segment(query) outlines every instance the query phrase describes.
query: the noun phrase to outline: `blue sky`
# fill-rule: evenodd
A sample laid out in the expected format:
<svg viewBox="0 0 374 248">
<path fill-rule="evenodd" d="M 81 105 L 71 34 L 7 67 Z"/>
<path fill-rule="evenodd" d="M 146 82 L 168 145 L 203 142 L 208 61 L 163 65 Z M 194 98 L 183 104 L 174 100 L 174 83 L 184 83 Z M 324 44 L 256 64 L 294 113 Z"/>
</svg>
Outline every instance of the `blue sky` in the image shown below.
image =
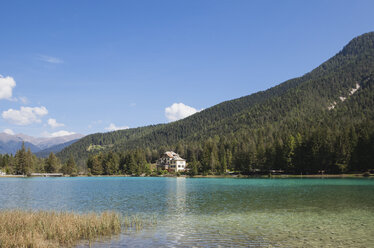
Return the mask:
<svg viewBox="0 0 374 248">
<path fill-rule="evenodd" d="M 374 1 L 239 1 L 235 0 L 141 1 L 0 1 L 0 45 L 1 49 L 0 64 L 0 131 L 6 130 L 36 136 L 53 136 L 74 132 L 86 134 L 128 127 L 135 127 L 172 121 L 221 102 L 264 90 L 288 79 L 303 75 L 337 53 L 348 42 L 356 36 L 374 30 L 374 19 L 372 13 Z"/>
</svg>

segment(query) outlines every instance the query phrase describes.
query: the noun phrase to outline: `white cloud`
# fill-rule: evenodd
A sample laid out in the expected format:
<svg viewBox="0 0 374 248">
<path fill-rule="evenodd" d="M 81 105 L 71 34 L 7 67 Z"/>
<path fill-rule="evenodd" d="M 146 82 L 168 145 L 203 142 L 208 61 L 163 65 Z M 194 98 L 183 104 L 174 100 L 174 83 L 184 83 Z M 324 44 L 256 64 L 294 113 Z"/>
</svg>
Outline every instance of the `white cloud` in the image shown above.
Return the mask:
<svg viewBox="0 0 374 248">
<path fill-rule="evenodd" d="M 4 131 L 3 132 L 10 135 L 14 135 L 15 133 L 14 134 L 13 130 L 9 129 L 4 129 Z"/>
<path fill-rule="evenodd" d="M 165 108 L 165 114 L 166 118 L 170 121 L 176 121 L 185 118 L 198 112 L 201 111 L 194 108 L 186 105 L 182 103 L 174 103 L 169 107 Z"/>
<path fill-rule="evenodd" d="M 15 80 L 11 77 L 3 77 L 1 74 L 0 76 L 0 100 L 3 99 L 12 100 L 12 91 L 16 84 Z"/>
<path fill-rule="evenodd" d="M 70 132 L 65 130 L 61 130 L 56 132 L 51 133 L 45 132 L 41 135 L 44 137 L 58 137 L 70 135 L 77 134 L 74 132 Z"/>
<path fill-rule="evenodd" d="M 65 125 L 63 123 L 59 123 L 55 120 L 57 119 L 50 118 L 49 120 L 48 118 L 48 125 L 53 128 L 61 127 Z"/>
<path fill-rule="evenodd" d="M 18 110 L 11 109 L 2 112 L 2 117 L 7 121 L 14 124 L 19 125 L 28 125 L 34 123 L 39 123 L 41 122 L 40 118 L 48 114 L 48 111 L 44 106 L 40 107 L 23 107 L 23 106 Z"/>
<path fill-rule="evenodd" d="M 107 127 L 106 126 L 105 130 L 110 131 L 115 131 L 125 129 L 129 129 L 129 127 L 127 126 L 117 126 L 113 123 L 112 123 Z"/>
<path fill-rule="evenodd" d="M 60 59 L 55 57 L 43 55 L 40 55 L 38 56 L 39 60 L 49 63 L 56 64 L 64 63 L 62 62 L 64 61 Z"/>
</svg>

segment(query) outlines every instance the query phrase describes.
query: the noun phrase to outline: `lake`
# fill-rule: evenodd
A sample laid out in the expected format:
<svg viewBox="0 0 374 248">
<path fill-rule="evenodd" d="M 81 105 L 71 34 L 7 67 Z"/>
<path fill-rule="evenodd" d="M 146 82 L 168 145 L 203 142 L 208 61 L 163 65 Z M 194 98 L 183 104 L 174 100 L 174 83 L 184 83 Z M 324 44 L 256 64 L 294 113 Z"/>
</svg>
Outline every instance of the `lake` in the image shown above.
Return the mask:
<svg viewBox="0 0 374 248">
<path fill-rule="evenodd" d="M 95 243 L 92 247 L 152 247 L 156 246 L 171 247 L 217 247 L 328 247 L 373 247 L 374 241 L 374 179 L 242 179 L 220 178 L 164 178 L 108 177 L 78 177 L 76 178 L 0 178 L 0 209 L 16 208 L 27 209 L 64 210 L 81 212 L 111 210 L 118 211 L 126 215 L 138 215 L 144 218 L 157 218 L 157 223 L 140 231 L 128 231 L 105 241 Z"/>
</svg>

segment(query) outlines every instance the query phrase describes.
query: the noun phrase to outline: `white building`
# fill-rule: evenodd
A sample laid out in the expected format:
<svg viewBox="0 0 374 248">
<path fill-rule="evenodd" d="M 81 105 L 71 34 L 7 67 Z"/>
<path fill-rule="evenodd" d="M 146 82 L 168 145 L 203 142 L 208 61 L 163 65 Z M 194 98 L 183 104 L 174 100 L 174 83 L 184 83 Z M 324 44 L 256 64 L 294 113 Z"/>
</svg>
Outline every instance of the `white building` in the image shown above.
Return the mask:
<svg viewBox="0 0 374 248">
<path fill-rule="evenodd" d="M 162 155 L 160 159 L 157 160 L 157 168 L 162 170 L 166 170 L 176 172 L 185 171 L 186 169 L 186 160 L 180 157 L 179 154 L 176 153 L 172 151 L 167 151 Z"/>
<path fill-rule="evenodd" d="M 6 174 L 6 173 L 0 170 L 0 176 L 5 176 Z"/>
</svg>

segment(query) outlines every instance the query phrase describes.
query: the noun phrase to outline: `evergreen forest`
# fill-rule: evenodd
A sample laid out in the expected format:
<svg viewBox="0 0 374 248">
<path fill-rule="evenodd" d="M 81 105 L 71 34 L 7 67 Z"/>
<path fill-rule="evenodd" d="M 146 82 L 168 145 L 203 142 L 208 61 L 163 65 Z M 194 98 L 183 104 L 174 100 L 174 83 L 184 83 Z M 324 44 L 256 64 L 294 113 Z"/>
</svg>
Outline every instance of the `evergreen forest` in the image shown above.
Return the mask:
<svg viewBox="0 0 374 248">
<path fill-rule="evenodd" d="M 285 173 L 300 174 L 365 172 L 374 169 L 374 31 L 355 38 L 334 56 L 310 72 L 300 77 L 289 80 L 267 90 L 218 104 L 181 120 L 165 124 L 154 125 L 111 132 L 88 135 L 56 154 L 57 158 L 63 164 L 75 160 L 80 170 L 98 175 L 135 174 L 151 173 L 152 165 L 164 151 L 173 150 L 187 160 L 190 174 L 223 174 L 229 171 L 245 174 L 267 173 L 272 170 L 281 170 Z M 7 159 L 17 160 L 17 154 L 13 158 L 8 155 Z M 44 170 L 49 168 L 44 161 Z"/>
</svg>

